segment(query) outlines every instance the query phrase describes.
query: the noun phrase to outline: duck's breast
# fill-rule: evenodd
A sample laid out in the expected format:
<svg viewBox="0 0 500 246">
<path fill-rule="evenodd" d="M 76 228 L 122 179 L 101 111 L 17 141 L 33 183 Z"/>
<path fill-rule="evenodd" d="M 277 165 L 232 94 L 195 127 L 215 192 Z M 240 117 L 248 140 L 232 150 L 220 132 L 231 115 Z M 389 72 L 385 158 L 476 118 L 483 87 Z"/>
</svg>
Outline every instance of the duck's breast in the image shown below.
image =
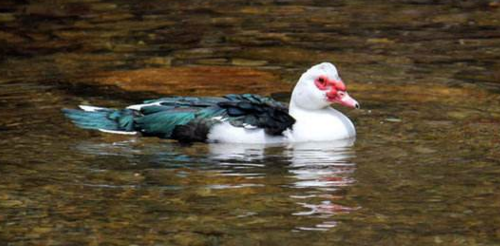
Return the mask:
<svg viewBox="0 0 500 246">
<path fill-rule="evenodd" d="M 340 112 L 332 108 L 328 108 L 318 112 L 309 112 L 305 111 L 301 112 L 294 112 L 294 117 L 298 120 L 293 126 L 293 130 L 288 133 L 291 142 L 303 142 L 324 141 L 328 141 L 351 138 L 355 137 L 356 131 L 354 126 L 350 119 Z"/>
</svg>

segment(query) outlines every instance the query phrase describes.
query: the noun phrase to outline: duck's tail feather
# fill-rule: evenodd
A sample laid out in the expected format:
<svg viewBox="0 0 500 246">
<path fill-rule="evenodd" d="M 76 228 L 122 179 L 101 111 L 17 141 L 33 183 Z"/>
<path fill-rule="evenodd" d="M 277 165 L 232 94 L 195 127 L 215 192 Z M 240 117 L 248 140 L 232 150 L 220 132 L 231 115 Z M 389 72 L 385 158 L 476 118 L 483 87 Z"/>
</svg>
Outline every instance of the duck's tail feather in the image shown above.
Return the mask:
<svg viewBox="0 0 500 246">
<path fill-rule="evenodd" d="M 120 110 L 89 106 L 79 106 L 83 110 L 73 109 L 62 109 L 63 113 L 77 126 L 86 129 L 93 129 L 109 133 L 132 135 L 138 133 L 134 127 L 134 118 L 137 113 L 130 109 L 126 109 Z"/>
</svg>

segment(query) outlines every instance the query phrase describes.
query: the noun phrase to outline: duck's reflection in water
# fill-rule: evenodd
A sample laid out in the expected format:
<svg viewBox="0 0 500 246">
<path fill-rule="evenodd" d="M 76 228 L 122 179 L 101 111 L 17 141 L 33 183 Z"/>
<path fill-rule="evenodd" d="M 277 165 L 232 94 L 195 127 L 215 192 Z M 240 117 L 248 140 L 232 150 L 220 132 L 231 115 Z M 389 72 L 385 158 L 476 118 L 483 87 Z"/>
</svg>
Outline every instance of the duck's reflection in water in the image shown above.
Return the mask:
<svg viewBox="0 0 500 246">
<path fill-rule="evenodd" d="M 345 186 L 349 186 L 356 181 L 351 177 L 356 167 L 352 160 L 354 156 L 354 152 L 351 147 L 354 143 L 353 139 L 324 143 L 304 143 L 295 145 L 289 150 L 291 158 L 290 172 L 294 174 L 297 180 L 293 185 L 306 191 L 295 196 L 299 201 L 299 203 L 305 210 L 293 214 L 299 216 L 313 216 L 323 218 L 322 222 L 312 227 L 300 227 L 297 229 L 306 230 L 326 230 L 336 226 L 338 223 L 331 219 L 334 215 L 342 213 L 349 213 L 357 208 L 336 204 L 335 200 L 340 200 L 344 198 L 342 195 L 345 191 Z"/>
<path fill-rule="evenodd" d="M 296 216 L 305 216 L 323 218 L 322 222 L 312 227 L 296 227 L 300 230 L 326 230 L 336 226 L 337 222 L 330 219 L 335 215 L 350 212 L 358 208 L 336 204 L 335 201 L 343 199 L 346 186 L 351 185 L 356 181 L 351 177 L 357 166 L 352 161 L 354 154 L 352 147 L 354 143 L 354 138 L 331 142 L 297 143 L 279 146 L 226 144 L 213 144 L 209 145 L 210 155 L 213 159 L 219 160 L 222 165 L 242 165 L 241 161 L 256 163 L 251 165 L 272 165 L 276 162 L 267 159 L 271 157 L 279 157 L 289 163 L 286 167 L 294 180 L 287 186 L 297 189 L 297 193 L 291 196 L 305 210 L 293 213 Z"/>
<path fill-rule="evenodd" d="M 357 166 L 352 161 L 355 153 L 352 147 L 354 140 L 349 139 L 341 141 L 313 143 L 301 143 L 277 145 L 219 144 L 202 144 L 189 147 L 164 142 L 150 143 L 144 143 L 140 140 L 132 140 L 109 143 L 81 142 L 77 147 L 79 151 L 94 156 L 102 156 L 113 157 L 115 162 L 117 156 L 124 161 L 134 164 L 134 170 L 143 167 L 149 170 L 154 169 L 168 169 L 174 171 L 182 168 L 187 174 L 200 175 L 213 180 L 214 176 L 235 177 L 236 182 L 231 182 L 232 179 L 220 179 L 224 183 L 214 184 L 208 181 L 206 188 L 221 189 L 248 187 L 259 187 L 271 185 L 279 185 L 300 208 L 291 215 L 306 218 L 317 218 L 321 222 L 311 227 L 297 227 L 298 230 L 327 230 L 337 224 L 334 220 L 335 215 L 351 212 L 358 208 L 337 204 L 337 201 L 345 199 L 346 187 L 352 185 L 355 181 L 352 176 Z M 111 168 L 109 159 L 98 168 L 106 169 Z M 280 179 L 279 183 L 267 183 L 273 179 Z M 182 191 L 182 185 L 175 183 L 169 185 L 177 185 Z M 186 175 L 185 178 L 189 179 L 191 175 Z"/>
</svg>

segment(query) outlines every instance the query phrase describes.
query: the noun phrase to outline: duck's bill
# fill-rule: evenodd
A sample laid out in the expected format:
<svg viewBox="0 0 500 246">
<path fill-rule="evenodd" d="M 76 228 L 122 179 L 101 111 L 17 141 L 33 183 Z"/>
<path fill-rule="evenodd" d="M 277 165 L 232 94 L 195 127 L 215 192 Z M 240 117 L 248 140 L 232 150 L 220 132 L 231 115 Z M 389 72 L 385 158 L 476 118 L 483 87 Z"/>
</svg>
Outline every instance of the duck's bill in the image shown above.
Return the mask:
<svg viewBox="0 0 500 246">
<path fill-rule="evenodd" d="M 354 99 L 346 92 L 345 92 L 341 95 L 339 95 L 339 97 L 337 101 L 340 104 L 346 107 L 351 108 L 359 109 L 360 108 L 360 104 Z"/>
</svg>

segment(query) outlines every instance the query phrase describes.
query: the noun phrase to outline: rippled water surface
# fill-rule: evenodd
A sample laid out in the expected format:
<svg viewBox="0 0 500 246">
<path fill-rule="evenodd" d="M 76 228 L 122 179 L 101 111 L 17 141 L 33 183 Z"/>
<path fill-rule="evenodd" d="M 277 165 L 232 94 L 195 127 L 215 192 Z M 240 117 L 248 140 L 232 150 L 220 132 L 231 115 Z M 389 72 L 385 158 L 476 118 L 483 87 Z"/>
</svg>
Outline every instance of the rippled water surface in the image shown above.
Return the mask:
<svg viewBox="0 0 500 246">
<path fill-rule="evenodd" d="M 23 1 L 3 0 L 0 4 L 0 245 L 439 245 L 500 245 L 500 10 L 498 1 L 307 1 L 206 1 L 186 0 L 118 1 L 84 0 Z M 362 110 L 343 110 L 356 124 L 358 135 L 356 141 L 265 146 L 249 145 L 197 144 L 186 146 L 160 139 L 110 135 L 78 129 L 61 115 L 61 108 L 85 104 L 119 107 L 162 95 L 219 95 L 227 93 L 253 92 L 288 100 L 287 92 L 305 69 L 321 60 L 337 63 L 352 96 L 362 103 Z"/>
</svg>

